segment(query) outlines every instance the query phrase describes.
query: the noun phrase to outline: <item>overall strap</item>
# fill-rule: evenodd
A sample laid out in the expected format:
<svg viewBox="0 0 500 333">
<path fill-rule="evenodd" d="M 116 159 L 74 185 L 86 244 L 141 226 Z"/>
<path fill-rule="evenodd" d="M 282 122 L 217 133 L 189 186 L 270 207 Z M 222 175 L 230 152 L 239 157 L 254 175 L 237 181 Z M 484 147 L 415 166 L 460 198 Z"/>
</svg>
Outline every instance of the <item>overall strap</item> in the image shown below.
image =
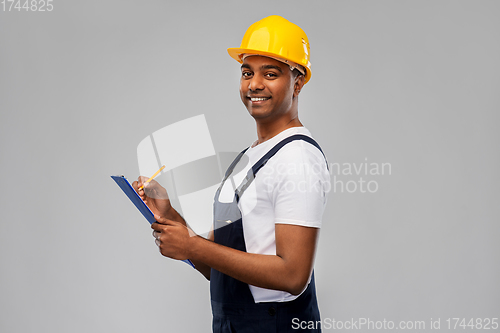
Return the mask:
<svg viewBox="0 0 500 333">
<path fill-rule="evenodd" d="M 284 146 L 289 143 L 296 140 L 302 140 L 307 142 L 318 148 L 325 158 L 325 162 L 328 170 L 328 164 L 326 160 L 326 157 L 318 143 L 315 140 L 308 136 L 300 134 L 296 134 L 286 138 L 281 141 L 277 144 L 269 151 L 258 161 L 256 162 L 248 172 L 247 175 L 235 192 L 236 199 L 238 203 L 241 196 L 251 183 L 255 177 L 257 173 L 268 161 L 272 157 Z"/>
<path fill-rule="evenodd" d="M 228 168 L 223 179 L 222 184 L 226 181 L 229 176 L 230 176 L 238 162 L 240 161 L 242 157 L 248 149 L 250 147 L 247 147 L 247 148 L 240 152 L 239 154 L 233 161 Z"/>
</svg>

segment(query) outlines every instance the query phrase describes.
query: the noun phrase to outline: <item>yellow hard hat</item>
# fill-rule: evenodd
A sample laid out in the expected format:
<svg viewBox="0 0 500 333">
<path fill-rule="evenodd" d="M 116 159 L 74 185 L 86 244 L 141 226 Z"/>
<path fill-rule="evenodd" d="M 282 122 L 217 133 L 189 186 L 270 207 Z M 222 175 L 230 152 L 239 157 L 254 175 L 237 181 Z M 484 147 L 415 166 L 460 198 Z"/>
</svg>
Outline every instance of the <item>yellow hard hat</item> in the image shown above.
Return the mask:
<svg viewBox="0 0 500 333">
<path fill-rule="evenodd" d="M 229 48 L 228 52 L 231 57 L 241 63 L 243 62 L 242 57 L 245 54 L 268 56 L 279 60 L 289 64 L 293 67 L 294 63 L 305 67 L 305 84 L 309 81 L 311 75 L 310 48 L 307 36 L 301 28 L 280 16 L 272 15 L 254 23 L 247 30 L 242 40 L 240 48 Z"/>
</svg>

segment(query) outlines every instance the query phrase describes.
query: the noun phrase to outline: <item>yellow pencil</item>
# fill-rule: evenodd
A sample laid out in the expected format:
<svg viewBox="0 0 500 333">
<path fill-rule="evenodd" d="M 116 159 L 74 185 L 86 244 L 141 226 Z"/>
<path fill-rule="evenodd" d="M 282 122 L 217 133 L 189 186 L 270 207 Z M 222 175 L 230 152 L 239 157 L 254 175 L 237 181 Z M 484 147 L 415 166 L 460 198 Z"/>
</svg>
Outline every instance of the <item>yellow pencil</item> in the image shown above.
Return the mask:
<svg viewBox="0 0 500 333">
<path fill-rule="evenodd" d="M 156 173 L 147 180 L 144 184 L 148 183 L 156 177 L 165 167 L 165 165 L 163 165 Z M 144 185 L 143 185 L 138 189 L 140 190 L 144 188 Z"/>
</svg>

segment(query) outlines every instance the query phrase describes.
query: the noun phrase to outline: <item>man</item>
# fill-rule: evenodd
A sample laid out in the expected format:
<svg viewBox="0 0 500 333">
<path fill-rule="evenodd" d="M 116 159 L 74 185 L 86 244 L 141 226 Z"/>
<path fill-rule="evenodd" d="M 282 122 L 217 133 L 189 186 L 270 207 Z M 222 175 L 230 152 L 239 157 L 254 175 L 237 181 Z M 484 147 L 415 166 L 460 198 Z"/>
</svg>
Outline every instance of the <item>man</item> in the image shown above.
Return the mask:
<svg viewBox="0 0 500 333">
<path fill-rule="evenodd" d="M 164 256 L 176 259 L 190 259 L 198 270 L 210 281 L 214 332 L 297 332 L 297 324 L 303 322 L 319 322 L 320 318 L 316 297 L 313 267 L 315 253 L 329 182 L 326 159 L 307 129 L 303 127 L 298 117 L 298 95 L 311 76 L 308 39 L 301 28 L 279 16 L 271 16 L 253 24 L 246 32 L 240 48 L 228 49 L 229 54 L 241 63 L 240 97 L 256 123 L 258 140 L 238 156 L 228 170 L 215 196 L 214 211 L 214 230 L 208 240 L 194 235 L 181 216 L 170 205 L 165 190 L 154 181 L 146 185 L 143 191 L 138 189 L 147 179 L 142 177 L 132 185 L 155 214 L 157 222 L 152 225 L 156 242 Z M 245 171 L 247 175 L 235 191 L 226 181 L 244 153 L 251 162 Z"/>
</svg>

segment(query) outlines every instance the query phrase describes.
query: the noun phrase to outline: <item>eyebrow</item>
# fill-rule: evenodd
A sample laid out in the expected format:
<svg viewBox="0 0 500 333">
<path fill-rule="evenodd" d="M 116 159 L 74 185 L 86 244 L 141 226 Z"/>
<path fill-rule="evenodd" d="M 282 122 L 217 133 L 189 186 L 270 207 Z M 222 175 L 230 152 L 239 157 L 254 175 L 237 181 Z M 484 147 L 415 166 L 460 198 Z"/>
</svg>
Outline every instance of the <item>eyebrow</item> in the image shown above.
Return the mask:
<svg viewBox="0 0 500 333">
<path fill-rule="evenodd" d="M 260 67 L 262 68 L 260 69 L 275 69 L 279 71 L 281 73 L 283 73 L 281 68 L 279 66 L 273 65 L 264 65 Z"/>
<path fill-rule="evenodd" d="M 281 73 L 283 73 L 282 69 L 278 66 L 274 65 L 264 65 L 259 69 L 263 70 L 268 69 L 275 69 L 279 71 Z M 247 64 L 242 64 L 241 67 L 241 69 L 245 68 L 251 70 L 251 66 Z"/>
</svg>

